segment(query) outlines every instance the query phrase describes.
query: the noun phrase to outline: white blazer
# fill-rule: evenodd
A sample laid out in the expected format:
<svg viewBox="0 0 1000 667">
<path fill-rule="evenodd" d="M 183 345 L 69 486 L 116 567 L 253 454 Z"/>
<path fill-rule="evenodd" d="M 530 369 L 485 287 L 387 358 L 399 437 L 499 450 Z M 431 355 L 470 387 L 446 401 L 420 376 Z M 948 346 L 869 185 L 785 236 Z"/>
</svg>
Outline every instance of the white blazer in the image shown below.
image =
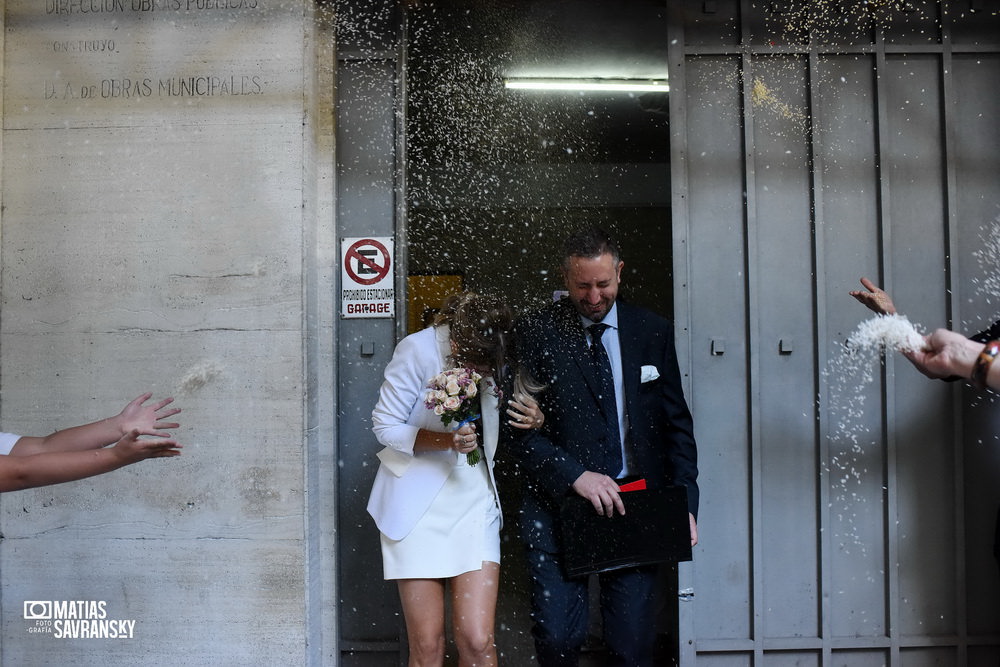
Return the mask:
<svg viewBox="0 0 1000 667">
<path fill-rule="evenodd" d="M 419 429 L 443 432 L 451 432 L 433 411 L 425 407 L 424 401 L 429 380 L 446 368 L 447 358 L 451 351 L 448 326 L 428 328 L 408 336 L 399 342 L 385 371 L 378 402 L 372 413 L 374 433 L 379 443 L 385 446 L 377 455 L 380 461 L 367 509 L 381 532 L 394 541 L 404 539 L 427 510 L 447 479 L 461 454 L 453 450 L 414 452 L 414 443 Z M 485 458 L 493 492 L 496 497 L 496 486 L 493 471 L 499 428 L 499 416 L 495 382 L 488 375 L 480 382 L 480 392 Z"/>
</svg>

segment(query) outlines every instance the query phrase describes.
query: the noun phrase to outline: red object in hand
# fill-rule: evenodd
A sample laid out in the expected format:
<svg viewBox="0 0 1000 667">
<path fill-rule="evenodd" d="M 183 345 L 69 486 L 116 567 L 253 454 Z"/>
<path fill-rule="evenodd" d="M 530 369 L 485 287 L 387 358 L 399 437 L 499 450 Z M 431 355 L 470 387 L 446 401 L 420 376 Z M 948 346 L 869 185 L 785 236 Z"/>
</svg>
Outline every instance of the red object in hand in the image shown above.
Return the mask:
<svg viewBox="0 0 1000 667">
<path fill-rule="evenodd" d="M 642 490 L 646 490 L 647 488 L 646 479 L 640 479 L 635 481 L 620 485 L 619 490 L 623 492 Z"/>
</svg>

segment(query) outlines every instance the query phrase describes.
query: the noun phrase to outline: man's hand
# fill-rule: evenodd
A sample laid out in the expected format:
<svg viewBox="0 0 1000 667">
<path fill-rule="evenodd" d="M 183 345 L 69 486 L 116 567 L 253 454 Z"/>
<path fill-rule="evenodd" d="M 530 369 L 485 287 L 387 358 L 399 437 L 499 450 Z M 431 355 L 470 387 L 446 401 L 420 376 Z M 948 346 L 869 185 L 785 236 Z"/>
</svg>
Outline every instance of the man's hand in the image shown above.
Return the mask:
<svg viewBox="0 0 1000 667">
<path fill-rule="evenodd" d="M 616 509 L 621 516 L 625 514 L 624 504 L 619 495 L 619 488 L 613 479 L 606 475 L 585 470 L 572 485 L 574 491 L 591 502 L 599 515 L 611 517 Z"/>
<path fill-rule="evenodd" d="M 694 514 L 689 513 L 690 534 L 691 538 L 691 546 L 693 547 L 698 544 L 698 535 L 697 524 L 696 520 L 693 515 Z"/>
</svg>

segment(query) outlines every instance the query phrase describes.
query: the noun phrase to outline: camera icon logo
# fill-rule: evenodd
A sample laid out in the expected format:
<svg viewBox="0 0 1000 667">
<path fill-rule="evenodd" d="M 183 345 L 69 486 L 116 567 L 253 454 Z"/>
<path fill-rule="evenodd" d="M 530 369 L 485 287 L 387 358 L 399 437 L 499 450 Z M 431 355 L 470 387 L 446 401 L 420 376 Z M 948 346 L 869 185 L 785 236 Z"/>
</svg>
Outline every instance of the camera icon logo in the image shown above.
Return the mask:
<svg viewBox="0 0 1000 667">
<path fill-rule="evenodd" d="M 23 617 L 27 620 L 52 620 L 52 601 L 25 601 L 23 608 Z"/>
</svg>

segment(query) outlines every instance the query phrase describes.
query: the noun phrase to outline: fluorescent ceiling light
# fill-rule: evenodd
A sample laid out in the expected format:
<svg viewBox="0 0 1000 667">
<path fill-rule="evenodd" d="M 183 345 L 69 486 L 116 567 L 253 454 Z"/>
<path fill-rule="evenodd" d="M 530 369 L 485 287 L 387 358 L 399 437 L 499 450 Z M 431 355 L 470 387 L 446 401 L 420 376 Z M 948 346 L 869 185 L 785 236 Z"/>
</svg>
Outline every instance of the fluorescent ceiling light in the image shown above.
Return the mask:
<svg viewBox="0 0 1000 667">
<path fill-rule="evenodd" d="M 505 88 L 516 89 L 543 90 L 630 92 L 669 92 L 669 84 L 667 80 L 635 79 L 572 78 L 508 78 L 504 80 Z"/>
</svg>

